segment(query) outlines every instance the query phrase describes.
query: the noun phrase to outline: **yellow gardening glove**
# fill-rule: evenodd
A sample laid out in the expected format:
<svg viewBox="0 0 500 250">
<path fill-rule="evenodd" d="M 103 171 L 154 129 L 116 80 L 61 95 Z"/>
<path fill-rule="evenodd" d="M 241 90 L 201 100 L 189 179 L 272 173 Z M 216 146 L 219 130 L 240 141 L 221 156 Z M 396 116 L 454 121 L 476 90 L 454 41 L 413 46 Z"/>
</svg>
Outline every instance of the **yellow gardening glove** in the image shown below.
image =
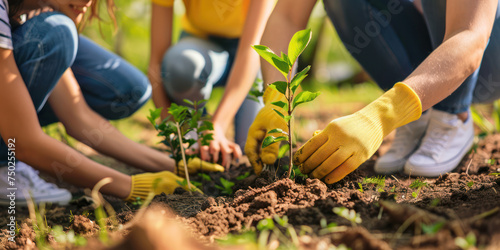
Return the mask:
<svg viewBox="0 0 500 250">
<path fill-rule="evenodd" d="M 396 128 L 418 119 L 422 112 L 422 106 L 419 98 L 415 92 L 404 83 L 397 83 L 394 87 L 364 108 L 354 114 L 336 119 L 330 122 L 324 130 L 314 136 L 294 154 L 294 164 L 299 165 L 301 172 L 308 174 L 315 178 L 322 179 L 329 184 L 339 181 L 354 170 L 373 155 L 382 143 L 384 137 Z"/>
<path fill-rule="evenodd" d="M 178 176 L 171 172 L 167 171 L 163 171 L 156 173 L 147 173 L 139 174 L 131 176 L 132 182 L 131 192 L 125 200 L 130 201 L 135 201 L 138 197 L 144 200 L 147 198 L 149 193 L 152 192 L 156 195 L 163 193 L 168 194 L 172 194 L 177 187 L 182 187 L 187 190 L 187 186 L 182 186 L 178 183 L 182 183 L 185 179 Z M 193 185 L 190 186 L 195 189 L 195 191 L 203 193 Z"/>
<path fill-rule="evenodd" d="M 225 168 L 219 164 L 211 163 L 204 161 L 197 157 L 191 159 L 189 159 L 187 164 L 188 166 L 188 173 L 190 174 L 194 174 L 202 170 L 204 171 L 217 172 L 224 172 Z M 178 170 L 178 175 L 182 177 L 185 177 L 184 161 L 180 161 L 177 168 Z"/>
<path fill-rule="evenodd" d="M 267 135 L 267 132 L 273 129 L 279 128 L 285 131 L 287 130 L 287 125 L 285 122 L 273 109 L 275 109 L 286 115 L 284 110 L 272 104 L 273 102 L 280 101 L 287 102 L 284 96 L 276 90 L 269 87 L 267 87 L 263 95 L 263 98 L 265 106 L 260 110 L 249 129 L 244 151 L 253 167 L 256 174 L 260 174 L 262 170 L 263 164 L 274 164 L 277 158 L 279 150 L 279 143 L 272 144 L 265 148 L 261 148 L 262 142 Z"/>
</svg>

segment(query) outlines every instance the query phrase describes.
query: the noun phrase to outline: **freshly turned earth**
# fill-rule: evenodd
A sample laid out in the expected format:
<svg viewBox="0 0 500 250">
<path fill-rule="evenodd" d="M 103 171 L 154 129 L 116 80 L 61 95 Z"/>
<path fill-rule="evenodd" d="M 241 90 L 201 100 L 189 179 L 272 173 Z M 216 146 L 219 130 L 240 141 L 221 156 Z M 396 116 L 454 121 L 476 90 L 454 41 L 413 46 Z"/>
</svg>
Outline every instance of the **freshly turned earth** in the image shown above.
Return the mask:
<svg viewBox="0 0 500 250">
<path fill-rule="evenodd" d="M 176 194 L 156 196 L 150 207 L 162 207 L 162 212 L 156 212 L 154 218 L 163 219 L 170 229 L 172 223 L 167 207 L 189 228 L 192 236 L 205 243 L 232 233 L 238 233 L 255 226 L 261 219 L 287 216 L 289 224 L 293 226 L 299 237 L 300 248 L 313 249 L 330 244 L 343 244 L 353 249 L 459 249 L 454 242 L 457 237 L 464 237 L 471 232 L 477 236 L 477 246 L 489 249 L 500 249 L 500 177 L 489 174 L 500 172 L 500 135 L 496 134 L 487 137 L 480 141 L 475 152 L 468 154 L 454 172 L 435 178 L 420 179 L 429 185 L 421 190 L 417 197 L 411 196 L 416 190 L 409 187 L 416 178 L 398 174 L 385 177 L 385 185 L 381 190 L 373 184 L 363 184 L 363 192 L 359 186 L 364 177 L 374 177 L 373 163 L 378 154 L 340 182 L 328 186 L 318 180 L 298 177 L 295 181 L 281 178 L 283 171 L 274 172 L 266 171 L 258 177 L 252 174 L 242 181 L 235 178 L 252 170 L 245 166 L 232 166 L 229 172 L 209 174 L 213 181 L 205 182 L 198 176 L 193 176 L 193 180 L 202 182 L 204 193 L 212 196 L 193 194 L 177 189 Z M 46 209 L 47 225 L 60 225 L 87 237 L 97 239 L 99 230 L 95 222 L 92 204 L 83 197 L 67 207 L 52 206 Z M 106 197 L 117 213 L 115 218 L 118 223 L 125 225 L 123 230 L 111 229 L 117 231 L 112 238 L 119 242 L 127 240 L 127 235 L 143 235 L 139 232 L 151 232 L 151 245 L 161 234 L 162 230 L 151 230 L 135 220 L 139 206 Z M 23 220 L 15 244 L 0 236 L 0 249 L 10 249 L 27 248 L 34 245 L 35 235 L 29 220 Z M 333 212 L 333 207 L 344 207 L 355 210 L 361 216 L 362 222 L 356 226 Z M 220 177 L 236 182 L 232 196 L 221 196 L 221 191 L 214 186 L 220 184 Z M 442 228 L 435 234 L 425 234 L 421 225 L 431 225 L 442 222 Z M 334 233 L 321 227 L 322 220 L 328 224 L 332 222 L 338 223 Z M 7 210 L 1 209 L 0 214 L 0 225 L 7 224 Z M 17 214 L 20 219 L 29 217 L 27 208 L 19 208 Z M 103 248 L 99 240 L 89 240 L 89 245 L 96 249 Z M 279 230 L 285 233 L 286 229 L 278 225 Z M 47 241 L 56 244 L 49 236 Z M 70 219 L 70 210 L 75 216 Z"/>
</svg>

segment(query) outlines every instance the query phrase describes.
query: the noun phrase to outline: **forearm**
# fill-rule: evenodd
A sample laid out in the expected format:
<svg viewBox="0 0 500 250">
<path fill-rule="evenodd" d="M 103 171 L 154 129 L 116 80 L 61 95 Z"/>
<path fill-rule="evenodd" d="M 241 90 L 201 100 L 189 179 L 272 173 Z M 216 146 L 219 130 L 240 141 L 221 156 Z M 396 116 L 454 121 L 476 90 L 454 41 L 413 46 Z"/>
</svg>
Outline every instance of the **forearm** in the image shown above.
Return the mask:
<svg viewBox="0 0 500 250">
<path fill-rule="evenodd" d="M 103 187 L 100 192 L 121 198 L 125 198 L 130 193 L 131 183 L 130 176 L 119 172 L 115 170 L 99 164 L 87 158 L 75 150 L 44 134 L 40 133 L 35 136 L 30 136 L 29 138 L 19 137 L 16 138 L 16 155 L 18 159 L 42 171 L 46 172 L 55 177 L 59 180 L 63 180 L 77 186 L 92 189 L 98 182 L 104 178 L 109 177 L 113 179 L 112 183 Z"/>
<path fill-rule="evenodd" d="M 266 27 L 260 44 L 268 46 L 272 50 L 279 56 L 282 52 L 287 53 L 288 49 L 288 42 L 296 32 L 306 27 L 310 14 L 317 0 L 279 0 L 273 12 L 270 17 Z M 261 59 L 261 66 L 264 84 L 268 85 L 276 81 L 283 81 L 283 75 L 275 69 L 267 62 L 263 59 Z"/>
<path fill-rule="evenodd" d="M 433 52 L 429 56 L 404 82 L 414 90 L 421 99 L 423 111 L 428 109 L 448 96 L 460 86 L 464 80 L 474 72 L 479 67 L 481 60 L 487 41 L 468 31 L 464 31 L 448 39 Z"/>
<path fill-rule="evenodd" d="M 75 138 L 102 153 L 110 156 L 133 166 L 149 171 L 153 171 L 174 170 L 175 163 L 169 157 L 162 153 L 135 142 L 127 138 L 114 127 L 105 119 L 95 112 L 87 105 L 77 82 L 71 70 L 67 70 L 63 75 L 48 100 L 55 114 L 64 125 L 68 133 Z"/>
<path fill-rule="evenodd" d="M 152 98 L 154 103 L 157 108 L 163 107 L 162 118 L 167 117 L 167 109 L 170 105 L 170 104 L 163 86 L 161 75 L 161 66 L 163 57 L 168 49 L 171 45 L 172 41 L 173 8 L 161 6 L 153 3 L 152 6 L 151 29 L 151 44 L 150 59 L 148 71 L 148 76 L 152 85 Z"/>
<path fill-rule="evenodd" d="M 50 173 L 58 178 L 82 187 L 92 188 L 97 182 L 106 177 L 111 177 L 115 180 L 113 183 L 104 187 L 102 192 L 120 197 L 125 197 L 130 190 L 130 179 L 128 176 L 93 162 L 69 147 L 43 133 L 39 125 L 35 108 L 28 92 L 17 68 L 12 51 L 4 50 L 0 49 L 0 94 L 0 134 L 3 140 L 8 144 L 10 138 L 15 140 L 15 157 L 37 168 Z"/>
<path fill-rule="evenodd" d="M 470 76 L 480 65 L 489 38 L 495 21 L 496 11 L 498 4 L 498 0 L 469 1 L 471 0 L 448 0 L 446 10 L 446 28 L 443 43 L 428 56 L 421 64 L 404 82 L 414 90 L 418 95 L 421 101 L 423 110 L 428 109 L 448 96 L 460 86 L 466 78 Z"/>
<path fill-rule="evenodd" d="M 249 59 L 239 63 L 237 59 L 231 72 L 238 72 L 238 74 L 232 73 L 228 79 L 228 82 L 224 94 L 212 120 L 215 125 L 221 126 L 224 131 L 229 127 L 229 124 L 236 114 L 239 108 L 248 94 L 256 77 L 259 65 L 259 61 L 258 56 L 252 54 L 247 57 Z"/>
<path fill-rule="evenodd" d="M 233 66 L 231 70 L 223 97 L 214 115 L 213 120 L 214 125 L 221 126 L 223 130 L 227 129 L 230 122 L 243 102 L 252 86 L 257 74 L 259 67 L 259 55 L 250 47 L 259 43 L 266 24 L 273 7 L 274 1 L 252 1 L 250 6 L 248 15 L 245 23 Z"/>
<path fill-rule="evenodd" d="M 174 171 L 175 162 L 164 153 L 150 148 L 144 145 L 135 142 L 126 137 L 114 127 L 106 120 L 90 110 L 87 115 L 83 118 L 64 123 L 68 133 L 70 135 L 76 139 L 83 142 L 101 153 L 109 156 L 130 165 L 144 170 L 149 172 L 170 171 Z"/>
</svg>

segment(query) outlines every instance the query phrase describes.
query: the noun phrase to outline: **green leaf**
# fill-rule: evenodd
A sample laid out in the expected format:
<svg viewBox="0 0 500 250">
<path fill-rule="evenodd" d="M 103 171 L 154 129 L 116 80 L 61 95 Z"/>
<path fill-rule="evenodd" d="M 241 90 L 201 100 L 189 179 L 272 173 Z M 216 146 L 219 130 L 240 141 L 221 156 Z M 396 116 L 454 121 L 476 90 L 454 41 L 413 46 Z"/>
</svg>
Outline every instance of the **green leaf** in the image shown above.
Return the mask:
<svg viewBox="0 0 500 250">
<path fill-rule="evenodd" d="M 262 148 L 264 148 L 274 143 L 274 137 L 272 136 L 268 136 L 263 140 L 262 144 Z"/>
<path fill-rule="evenodd" d="M 272 65 L 277 69 L 287 78 L 290 67 L 288 63 L 284 61 L 281 57 L 278 56 L 271 50 L 266 46 L 262 45 L 253 45 L 254 50 L 264 59 Z"/>
<path fill-rule="evenodd" d="M 281 133 L 287 135 L 289 134 L 285 131 L 279 128 L 275 128 L 277 129 L 273 129 L 269 131 L 268 130 L 268 134 L 277 133 Z"/>
<path fill-rule="evenodd" d="M 289 115 L 285 115 L 287 116 L 284 116 L 284 119 L 287 124 L 292 118 L 293 117 Z"/>
<path fill-rule="evenodd" d="M 281 53 L 281 57 L 284 61 L 288 63 L 291 68 L 292 64 L 292 63 L 287 55 L 282 52 Z"/>
<path fill-rule="evenodd" d="M 211 177 L 207 174 L 203 173 L 198 173 L 198 177 L 199 176 L 205 181 L 211 182 L 212 181 Z"/>
<path fill-rule="evenodd" d="M 280 148 L 278 154 L 278 158 L 281 159 L 288 151 L 290 147 L 290 145 L 288 144 L 286 144 L 281 147 Z"/>
<path fill-rule="evenodd" d="M 283 109 L 283 110 L 287 110 L 288 108 L 288 103 L 286 103 L 282 101 L 276 101 L 278 102 L 274 102 L 270 103 L 272 104 Z"/>
<path fill-rule="evenodd" d="M 428 234 L 432 235 L 437 233 L 444 225 L 445 224 L 442 220 L 441 222 L 433 223 L 435 224 L 428 225 L 424 223 L 421 224 L 422 230 L 425 233 L 423 234 Z"/>
<path fill-rule="evenodd" d="M 300 72 L 296 74 L 293 78 L 291 82 L 291 90 L 294 95 L 295 93 L 295 92 L 305 77 L 307 77 L 307 73 L 308 73 L 311 67 L 312 66 L 308 66 L 305 68 Z"/>
<path fill-rule="evenodd" d="M 236 179 L 240 181 L 246 178 L 250 175 L 250 172 L 247 172 L 244 174 L 236 177 Z"/>
<path fill-rule="evenodd" d="M 185 99 L 183 99 L 183 103 L 184 102 L 192 106 L 194 106 L 194 104 L 191 100 Z"/>
<path fill-rule="evenodd" d="M 273 109 L 281 118 L 285 119 L 284 115 L 279 111 L 275 109 Z"/>
<path fill-rule="evenodd" d="M 312 101 L 321 93 L 319 92 L 314 92 L 304 91 L 302 92 L 301 92 L 295 97 L 293 101 L 292 110 L 296 108 L 298 105 Z"/>
<path fill-rule="evenodd" d="M 156 125 L 156 122 L 155 121 L 160 117 L 162 110 L 162 108 L 159 108 L 154 110 L 150 109 L 149 112 L 150 110 L 150 116 L 147 117 L 151 124 Z"/>
<path fill-rule="evenodd" d="M 221 185 L 222 183 L 223 187 L 227 189 L 230 188 L 235 185 L 235 183 L 225 179 L 221 177 L 220 176 Z"/>
<path fill-rule="evenodd" d="M 288 140 L 288 136 L 280 136 L 276 137 L 272 136 L 267 136 L 262 143 L 262 148 L 264 148 L 272 144 L 277 142 L 284 141 Z"/>
<path fill-rule="evenodd" d="M 302 30 L 295 33 L 290 42 L 288 48 L 288 55 L 289 59 L 292 64 L 293 65 L 297 59 L 307 46 L 309 43 L 311 39 L 312 35 L 311 29 L 305 29 L 307 30 Z"/>
<path fill-rule="evenodd" d="M 281 81 L 277 81 L 273 83 L 269 86 L 275 89 L 279 92 L 283 94 L 284 95 L 286 94 L 287 88 L 287 82 Z"/>
</svg>

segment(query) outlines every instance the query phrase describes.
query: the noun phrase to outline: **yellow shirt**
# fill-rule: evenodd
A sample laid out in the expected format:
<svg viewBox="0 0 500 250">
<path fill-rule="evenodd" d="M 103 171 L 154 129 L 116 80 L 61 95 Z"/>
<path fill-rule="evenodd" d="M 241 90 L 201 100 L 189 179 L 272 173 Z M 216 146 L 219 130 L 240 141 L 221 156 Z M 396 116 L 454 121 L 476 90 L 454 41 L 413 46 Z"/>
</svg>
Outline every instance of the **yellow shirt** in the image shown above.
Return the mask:
<svg viewBox="0 0 500 250">
<path fill-rule="evenodd" d="M 229 38 L 237 38 L 241 36 L 250 3 L 250 0 L 183 0 L 185 6 L 186 12 L 182 20 L 182 26 L 185 31 L 192 34 L 205 37 L 206 36 L 211 35 Z M 151 0 L 156 4 L 163 6 L 169 7 L 173 6 L 174 0 Z"/>
</svg>

